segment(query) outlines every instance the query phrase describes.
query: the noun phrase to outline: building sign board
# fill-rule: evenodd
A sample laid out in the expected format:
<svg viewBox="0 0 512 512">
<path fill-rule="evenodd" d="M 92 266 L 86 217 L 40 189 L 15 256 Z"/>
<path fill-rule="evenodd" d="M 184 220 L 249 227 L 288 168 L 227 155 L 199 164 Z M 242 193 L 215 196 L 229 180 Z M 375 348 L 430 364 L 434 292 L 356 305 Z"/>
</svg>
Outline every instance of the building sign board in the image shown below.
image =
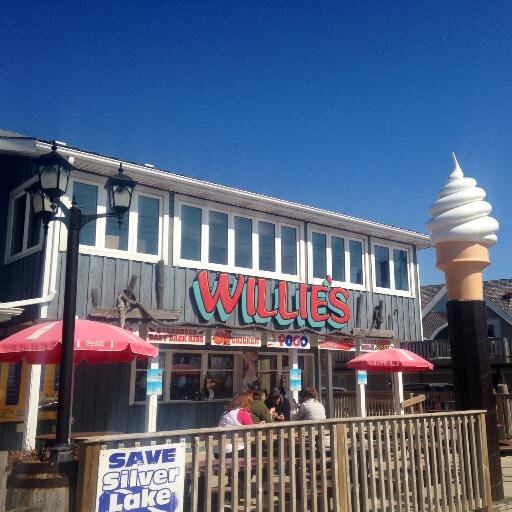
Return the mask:
<svg viewBox="0 0 512 512">
<path fill-rule="evenodd" d="M 204 320 L 210 321 L 216 313 L 222 322 L 226 322 L 232 312 L 236 309 L 240 312 L 241 321 L 246 324 L 266 324 L 273 320 L 282 326 L 295 325 L 300 328 L 306 326 L 316 329 L 325 327 L 340 328 L 350 320 L 349 292 L 344 288 L 331 286 L 332 280 L 329 276 L 319 285 L 299 284 L 292 297 L 289 297 L 289 282 L 279 280 L 271 291 L 269 279 L 250 277 L 239 274 L 232 278 L 226 273 L 220 273 L 211 286 L 207 270 L 199 272 L 197 279 L 192 284 L 193 296 L 200 315 Z"/>
<path fill-rule="evenodd" d="M 186 345 L 206 345 L 206 336 L 204 328 L 180 327 L 159 327 L 155 329 L 151 329 L 148 333 L 148 341 L 155 343 L 169 344 Z"/>
<path fill-rule="evenodd" d="M 284 333 L 268 334 L 267 337 L 267 348 L 284 348 L 307 349 L 311 348 L 309 336 L 305 334 L 301 333 L 290 333 L 282 332 Z"/>
<path fill-rule="evenodd" d="M 375 339 L 365 339 L 365 341 L 361 343 L 361 352 L 372 352 L 378 350 L 382 350 L 390 348 L 394 348 L 394 345 L 391 339 L 385 339 L 377 338 Z"/>
<path fill-rule="evenodd" d="M 211 341 L 212 345 L 240 347 L 261 347 L 261 336 L 259 332 L 251 331 L 240 331 L 225 329 L 212 329 Z"/>
<path fill-rule="evenodd" d="M 330 350 L 351 351 L 355 351 L 355 343 L 350 339 L 345 338 L 338 336 L 330 336 L 327 335 L 323 336 L 319 336 L 318 341 L 318 349 Z"/>
<path fill-rule="evenodd" d="M 100 450 L 98 466 L 98 476 L 95 512 L 118 512 L 128 510 L 135 510 L 141 512 L 163 511 L 168 512 L 183 512 L 185 464 L 185 447 L 183 443 L 176 443 L 157 446 Z"/>
</svg>

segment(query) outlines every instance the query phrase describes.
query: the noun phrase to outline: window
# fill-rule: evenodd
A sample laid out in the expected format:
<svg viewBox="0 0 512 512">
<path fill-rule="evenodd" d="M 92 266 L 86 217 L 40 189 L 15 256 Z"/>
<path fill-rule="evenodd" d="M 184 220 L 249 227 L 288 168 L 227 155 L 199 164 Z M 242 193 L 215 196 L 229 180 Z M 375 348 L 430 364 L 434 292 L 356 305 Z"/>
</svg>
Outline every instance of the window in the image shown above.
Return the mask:
<svg viewBox="0 0 512 512">
<path fill-rule="evenodd" d="M 163 257 L 164 261 L 168 241 L 162 235 L 169 219 L 166 214 L 167 203 L 164 195 L 158 195 L 155 191 L 138 186 L 134 192 L 130 210 L 124 216 L 120 225 L 116 217 L 101 218 L 86 224 L 80 231 L 80 252 L 96 254 L 147 261 L 157 261 Z M 106 191 L 103 185 L 83 174 L 71 180 L 70 195 L 84 214 L 101 214 L 108 211 L 108 200 Z M 65 251 L 65 237 L 63 237 L 61 249 Z"/>
<path fill-rule="evenodd" d="M 6 263 L 40 250 L 42 246 L 43 237 L 41 220 L 36 219 L 32 211 L 29 194 L 25 192 L 25 188 L 29 185 L 25 184 L 11 193 L 8 209 L 8 214 L 7 241 L 5 255 Z"/>
<path fill-rule="evenodd" d="M 311 226 L 308 233 L 309 269 L 310 281 L 320 282 L 330 275 L 335 283 L 355 289 L 365 289 L 364 268 L 364 241 L 339 232 L 328 233 L 319 227 Z"/>
<path fill-rule="evenodd" d="M 212 399 L 231 399 L 235 393 L 235 357 L 234 353 L 173 350 L 161 350 L 159 352 L 159 367 L 163 372 L 163 394 L 159 396 L 159 401 L 194 401 Z M 148 360 L 132 362 L 132 386 L 131 403 L 146 401 L 146 384 Z"/>
<path fill-rule="evenodd" d="M 372 254 L 374 273 L 374 285 L 376 290 L 385 293 L 390 293 L 411 296 L 411 284 L 410 253 L 408 248 L 404 247 L 399 247 L 378 242 L 372 245 Z"/>
<path fill-rule="evenodd" d="M 297 278 L 299 273 L 299 250 L 300 226 L 286 223 L 274 218 L 251 217 L 241 213 L 240 208 L 233 211 L 223 211 L 219 208 L 190 203 L 184 199 L 176 201 L 175 212 L 174 249 L 174 265 L 179 266 L 242 273 L 278 278 Z"/>
<path fill-rule="evenodd" d="M 226 264 L 228 263 L 228 215 L 220 212 L 210 211 L 209 216 L 209 261 L 213 263 Z"/>
<path fill-rule="evenodd" d="M 91 215 L 97 213 L 98 197 L 98 187 L 96 186 L 84 183 L 76 182 L 73 187 L 73 199 L 84 215 Z M 84 245 L 95 246 L 96 244 L 96 221 L 92 221 L 83 226 L 80 231 L 80 244 Z"/>
<path fill-rule="evenodd" d="M 236 216 L 235 217 L 234 231 L 235 237 L 235 266 L 247 268 L 252 268 L 252 219 Z"/>
</svg>

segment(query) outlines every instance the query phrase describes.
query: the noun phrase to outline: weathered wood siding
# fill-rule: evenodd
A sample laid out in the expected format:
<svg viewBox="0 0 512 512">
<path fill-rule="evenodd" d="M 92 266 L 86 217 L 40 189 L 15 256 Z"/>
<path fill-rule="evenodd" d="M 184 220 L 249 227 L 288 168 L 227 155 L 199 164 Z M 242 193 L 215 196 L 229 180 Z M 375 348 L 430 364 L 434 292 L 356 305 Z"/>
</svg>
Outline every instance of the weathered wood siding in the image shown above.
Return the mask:
<svg viewBox="0 0 512 512">
<path fill-rule="evenodd" d="M 25 157 L 4 155 L 0 155 L 0 170 L 2 178 L 2 185 L 0 193 L 0 302 L 5 302 L 27 298 L 38 297 L 40 293 L 42 278 L 42 252 L 38 252 L 13 262 L 7 265 L 3 265 L 4 261 L 9 200 L 9 195 L 11 191 L 31 178 L 35 173 L 31 159 Z"/>
<path fill-rule="evenodd" d="M 100 305 L 110 307 L 115 306 L 117 294 L 127 286 L 132 275 L 138 276 L 135 294 L 145 308 L 156 308 L 155 281 L 156 265 L 152 264 L 99 256 L 79 255 L 79 268 L 77 302 L 77 316 L 85 319 L 92 309 L 91 290 L 98 289 Z M 413 298 L 349 290 L 349 304 L 353 314 L 343 330 L 348 332 L 355 327 L 356 300 L 362 296 L 362 310 L 361 327 L 371 327 L 374 308 L 383 300 L 383 323 L 380 328 L 394 330 L 396 338 L 403 340 L 412 340 L 421 338 L 421 319 L 418 298 Z M 164 272 L 165 277 L 164 308 L 183 310 L 178 322 L 200 322 L 192 294 L 192 284 L 197 277 L 199 270 L 166 266 Z M 59 257 L 57 286 L 58 296 L 49 306 L 49 317 L 61 317 L 63 308 L 63 288 L 65 269 L 64 253 L 60 253 Z M 237 307 L 229 318 L 227 324 L 231 326 L 243 325 L 240 321 L 240 314 Z M 288 283 L 288 305 L 292 308 L 292 297 L 298 287 L 298 283 Z M 272 294 L 267 292 L 267 307 L 271 308 Z M 212 282 L 219 273 L 209 271 L 209 277 Z M 269 290 L 273 290 L 278 282 L 269 280 Z"/>
</svg>

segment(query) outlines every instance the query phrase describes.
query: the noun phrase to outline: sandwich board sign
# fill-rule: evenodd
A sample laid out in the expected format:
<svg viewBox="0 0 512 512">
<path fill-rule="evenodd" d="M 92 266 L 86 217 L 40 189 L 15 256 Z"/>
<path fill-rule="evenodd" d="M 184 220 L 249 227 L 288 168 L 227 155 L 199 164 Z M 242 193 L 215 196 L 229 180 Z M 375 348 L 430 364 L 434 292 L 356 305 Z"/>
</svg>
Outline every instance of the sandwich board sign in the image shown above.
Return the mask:
<svg viewBox="0 0 512 512">
<path fill-rule="evenodd" d="M 174 444 L 156 445 L 143 447 L 110 449 L 101 451 L 99 457 L 96 502 L 95 512 L 121 512 L 131 510 L 135 510 L 139 512 L 183 512 L 185 464 L 185 447 L 183 442 Z"/>
</svg>

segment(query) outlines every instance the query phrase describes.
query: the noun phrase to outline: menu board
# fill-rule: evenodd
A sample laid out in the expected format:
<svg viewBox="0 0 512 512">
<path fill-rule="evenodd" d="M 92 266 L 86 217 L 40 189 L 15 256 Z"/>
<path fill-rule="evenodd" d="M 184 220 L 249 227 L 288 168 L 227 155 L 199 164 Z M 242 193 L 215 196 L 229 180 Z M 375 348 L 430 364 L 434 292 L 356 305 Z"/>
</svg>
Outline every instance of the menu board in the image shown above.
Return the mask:
<svg viewBox="0 0 512 512">
<path fill-rule="evenodd" d="M 350 351 L 355 351 L 355 343 L 350 339 L 345 338 L 338 336 L 329 336 L 319 336 L 318 341 L 318 348 L 321 349 L 331 350 Z"/>
</svg>

